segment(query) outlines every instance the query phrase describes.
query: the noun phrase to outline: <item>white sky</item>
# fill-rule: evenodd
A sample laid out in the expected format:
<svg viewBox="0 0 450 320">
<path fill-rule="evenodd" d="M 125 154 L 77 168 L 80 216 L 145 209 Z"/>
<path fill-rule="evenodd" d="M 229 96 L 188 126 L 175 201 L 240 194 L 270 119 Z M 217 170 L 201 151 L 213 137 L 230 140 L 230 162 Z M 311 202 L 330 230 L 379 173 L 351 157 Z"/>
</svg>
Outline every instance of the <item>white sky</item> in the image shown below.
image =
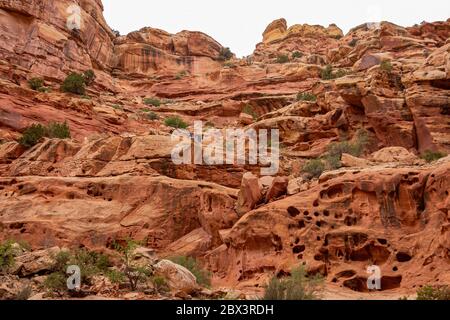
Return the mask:
<svg viewBox="0 0 450 320">
<path fill-rule="evenodd" d="M 322 25 L 327 26 L 332 23 L 336 23 L 346 34 L 351 28 L 366 22 L 389 21 L 404 26 L 410 26 L 423 21 L 440 21 L 450 19 L 450 0 L 444 0 L 333 0 L 228 0 L 224 1 L 206 0 L 103 0 L 105 17 L 110 27 L 126 34 L 146 26 L 162 29 L 172 33 L 176 33 L 183 30 L 201 31 L 211 36 L 225 46 L 230 47 L 233 52 L 240 56 L 251 54 L 256 44 L 262 40 L 262 33 L 267 25 L 272 21 L 282 17 L 286 19 L 289 25 L 305 23 Z"/>
</svg>

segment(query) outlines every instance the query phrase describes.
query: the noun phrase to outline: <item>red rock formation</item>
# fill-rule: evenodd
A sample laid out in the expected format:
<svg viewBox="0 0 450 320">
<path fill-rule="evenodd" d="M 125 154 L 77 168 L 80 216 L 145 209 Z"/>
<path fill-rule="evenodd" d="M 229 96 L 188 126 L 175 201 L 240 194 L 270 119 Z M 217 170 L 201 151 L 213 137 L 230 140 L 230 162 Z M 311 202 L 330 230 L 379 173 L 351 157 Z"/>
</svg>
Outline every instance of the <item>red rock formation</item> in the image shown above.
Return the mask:
<svg viewBox="0 0 450 320">
<path fill-rule="evenodd" d="M 103 20 L 101 0 L 80 0 L 82 23 L 80 31 L 70 31 L 66 26 L 68 1 L 10 1 L 0 2 L 0 199 L 0 240 L 13 237 L 29 241 L 35 250 L 56 246 L 83 246 L 105 249 L 116 239 L 137 238 L 162 256 L 183 254 L 199 258 L 213 273 L 215 286 L 260 290 L 273 274 L 283 275 L 299 264 L 306 264 L 310 272 L 325 275 L 329 286 L 366 293 L 366 266 L 376 264 L 382 268 L 382 290 L 398 289 L 408 293 L 424 283 L 449 283 L 449 158 L 428 165 L 417 157 L 427 151 L 450 152 L 449 94 L 450 64 L 450 22 L 425 23 L 409 29 L 383 22 L 378 29 L 362 25 L 353 29 L 346 35 L 336 26 L 288 25 L 284 18 L 269 24 L 253 55 L 243 59 L 220 60 L 222 45 L 202 32 L 183 31 L 174 35 L 151 27 L 117 37 Z M 165 125 L 164 119 L 179 115 L 191 129 L 195 119 L 215 128 L 279 129 L 281 142 L 280 172 L 277 178 L 258 177 L 260 166 L 240 165 L 174 165 L 170 158 L 174 144 L 169 137 L 173 129 Z M 326 156 L 330 143 L 355 140 L 362 128 L 367 135 L 367 143 L 359 156 L 344 154 L 341 161 L 345 169 L 327 169 L 318 180 L 306 181 L 301 168 L 307 160 Z M 67 122 L 73 139 L 44 139 L 28 150 L 16 142 L 28 125 L 50 121 Z M 82 72 L 92 68 L 97 76 L 84 97 L 59 92 L 61 81 L 72 71 Z M 33 77 L 42 77 L 50 92 L 32 91 L 26 82 Z M 160 106 L 154 106 L 143 98 L 159 98 Z M 325 65 L 333 66 L 326 75 Z M 298 92 L 310 95 L 297 97 Z"/>
</svg>

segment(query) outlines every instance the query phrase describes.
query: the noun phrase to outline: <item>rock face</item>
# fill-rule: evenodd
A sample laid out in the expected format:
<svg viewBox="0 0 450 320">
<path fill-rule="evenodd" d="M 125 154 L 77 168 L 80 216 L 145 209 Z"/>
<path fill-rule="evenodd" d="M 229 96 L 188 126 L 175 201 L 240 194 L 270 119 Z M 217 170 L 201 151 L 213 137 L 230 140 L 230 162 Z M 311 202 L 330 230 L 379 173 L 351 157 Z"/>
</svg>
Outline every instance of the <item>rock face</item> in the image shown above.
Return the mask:
<svg viewBox="0 0 450 320">
<path fill-rule="evenodd" d="M 221 44 L 202 32 L 186 31 L 174 34 L 148 27 L 121 37 L 112 31 L 103 18 L 101 0 L 78 0 L 82 22 L 79 30 L 71 31 L 66 26 L 71 1 L 7 1 L 0 2 L 0 240 L 13 239 L 29 241 L 33 250 L 20 256 L 16 272 L 21 281 L 47 272 L 49 251 L 81 247 L 102 250 L 130 237 L 143 243 L 142 253 L 151 252 L 163 257 L 180 255 L 193 256 L 213 273 L 213 286 L 243 291 L 238 296 L 260 293 L 271 276 L 288 274 L 292 268 L 304 263 L 310 273 L 322 273 L 328 285 L 342 292 L 367 293 L 367 265 L 378 265 L 382 271 L 382 290 L 409 294 L 424 284 L 450 284 L 449 222 L 449 157 L 427 164 L 421 155 L 443 156 L 450 151 L 450 43 L 450 21 L 427 23 L 406 28 L 383 21 L 379 26 L 359 25 L 344 36 L 337 26 L 288 25 L 285 19 L 274 20 L 266 29 L 253 54 L 241 60 L 227 54 Z M 221 133 L 226 129 L 280 130 L 280 171 L 273 177 L 259 177 L 262 163 L 226 165 L 187 164 L 176 166 L 170 157 L 177 143 L 170 138 L 174 129 L 167 125 L 177 115 L 192 132 L 194 121 L 203 121 L 205 131 L 212 128 Z M 68 123 L 71 139 L 42 138 L 30 149 L 17 142 L 31 124 L 47 124 L 52 121 Z M 165 260 L 158 266 L 172 288 L 186 295 L 198 289 L 191 273 Z M 61 81 L 71 72 L 82 72 L 92 68 L 97 76 L 83 97 L 60 92 Z M 13 298 L 22 286 L 13 275 L 0 284 L 0 298 Z M 324 167 L 316 179 L 309 180 L 305 164 L 312 159 L 320 159 Z M 31 90 L 28 79 L 41 77 L 47 90 Z M 98 279 L 98 287 L 105 287 L 108 279 Z M 270 151 L 276 151 L 276 145 L 269 144 Z M 338 148 L 337 156 L 329 152 Z"/>
</svg>

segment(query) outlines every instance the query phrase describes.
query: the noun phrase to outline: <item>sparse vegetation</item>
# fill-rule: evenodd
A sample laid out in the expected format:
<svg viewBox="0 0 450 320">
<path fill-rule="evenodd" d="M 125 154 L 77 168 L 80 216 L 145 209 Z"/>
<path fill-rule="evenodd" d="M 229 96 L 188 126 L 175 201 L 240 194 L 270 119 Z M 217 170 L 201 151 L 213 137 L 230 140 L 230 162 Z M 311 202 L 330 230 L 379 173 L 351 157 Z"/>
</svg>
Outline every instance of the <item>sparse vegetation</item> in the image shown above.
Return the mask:
<svg viewBox="0 0 450 320">
<path fill-rule="evenodd" d="M 292 59 L 301 58 L 305 55 L 303 53 L 299 51 L 296 51 L 292 53 Z"/>
<path fill-rule="evenodd" d="M 279 54 L 276 60 L 277 63 L 281 64 L 288 63 L 290 61 L 288 55 L 284 54 L 280 54 L 280 56 Z"/>
<path fill-rule="evenodd" d="M 242 113 L 243 113 L 247 114 L 253 117 L 254 121 L 255 120 L 259 117 L 258 116 L 257 114 L 253 108 L 250 104 L 248 104 L 243 108 Z"/>
<path fill-rule="evenodd" d="M 75 265 L 79 267 L 81 272 L 81 282 L 89 284 L 93 276 L 100 274 L 107 274 L 109 265 L 110 265 L 109 258 L 105 255 L 84 249 L 79 249 L 72 253 L 68 251 L 60 251 L 53 259 L 52 273 L 44 280 L 44 287 L 52 293 L 61 295 L 68 290 L 67 285 L 67 277 L 66 273 L 67 269 L 70 265 Z"/>
<path fill-rule="evenodd" d="M 180 256 L 175 257 L 169 258 L 171 261 L 184 267 L 190 271 L 196 278 L 197 279 L 197 283 L 203 286 L 208 287 L 211 285 L 211 273 L 206 270 L 202 269 L 196 259 L 192 257 Z"/>
<path fill-rule="evenodd" d="M 369 136 L 367 131 L 362 129 L 357 132 L 355 138 L 353 142 L 345 141 L 330 144 L 327 153 L 324 158 L 326 161 L 330 169 L 337 169 L 341 167 L 341 158 L 343 153 L 349 154 L 356 157 L 360 157 L 364 152 L 369 142 Z"/>
<path fill-rule="evenodd" d="M 8 271 L 8 269 L 12 267 L 14 264 L 14 255 L 13 242 L 9 240 L 2 243 L 0 243 L 0 274 Z"/>
<path fill-rule="evenodd" d="M 431 163 L 447 156 L 447 154 L 438 151 L 438 152 L 427 150 L 422 154 L 421 158 L 425 160 L 426 162 Z"/>
<path fill-rule="evenodd" d="M 30 286 L 25 286 L 18 292 L 15 298 L 16 301 L 24 301 L 28 300 L 31 296 L 32 292 L 32 287 Z"/>
<path fill-rule="evenodd" d="M 136 291 L 140 283 L 145 283 L 148 279 L 153 274 L 153 270 L 149 268 L 138 265 L 134 262 L 135 258 L 134 250 L 138 247 L 138 243 L 132 240 L 128 239 L 124 245 L 120 244 L 116 242 L 114 245 L 115 249 L 121 254 L 122 261 L 124 265 L 123 277 L 116 274 L 116 279 L 125 278 L 127 279 L 129 284 L 132 291 Z"/>
<path fill-rule="evenodd" d="M 231 48 L 226 47 L 222 47 L 224 48 L 221 48 L 218 58 L 218 60 L 223 61 L 227 61 L 233 58 L 233 54 L 230 49 Z"/>
<path fill-rule="evenodd" d="M 158 120 L 159 118 L 159 116 L 154 112 L 150 111 L 149 113 L 148 111 L 147 118 L 150 120 L 155 121 L 153 120 Z"/>
<path fill-rule="evenodd" d="M 96 76 L 93 70 L 89 69 L 90 70 L 86 70 L 83 74 L 83 78 L 85 83 L 85 85 L 89 86 L 95 81 L 96 77 Z"/>
<path fill-rule="evenodd" d="M 22 136 L 19 140 L 19 143 L 26 148 L 30 148 L 36 145 L 41 139 L 45 137 L 52 138 L 66 139 L 71 137 L 69 125 L 65 122 L 64 123 L 50 122 L 47 127 L 40 124 L 34 124 L 27 128 L 24 132 Z"/>
<path fill-rule="evenodd" d="M 155 98 L 144 98 L 143 101 L 144 104 L 152 106 L 157 107 L 161 106 L 161 101 L 159 99 Z"/>
<path fill-rule="evenodd" d="M 302 266 L 292 270 L 290 277 L 279 279 L 276 277 L 272 278 L 265 291 L 264 300 L 319 300 L 320 298 L 319 294 L 323 283 L 323 278 L 320 276 L 308 276 L 304 266 Z"/>
<path fill-rule="evenodd" d="M 390 74 L 391 72 L 392 74 L 393 67 L 390 61 L 389 60 L 385 60 L 381 62 L 380 67 L 381 70 Z"/>
<path fill-rule="evenodd" d="M 450 300 L 450 287 L 446 285 L 441 285 L 443 286 L 425 286 L 418 290 L 417 293 L 417 300 Z"/>
<path fill-rule="evenodd" d="M 317 96 L 309 92 L 304 92 L 302 93 L 298 93 L 297 97 L 297 101 L 306 101 L 313 102 L 317 101 Z"/>
<path fill-rule="evenodd" d="M 302 172 L 308 174 L 308 175 L 311 179 L 314 178 L 319 178 L 325 170 L 325 166 L 324 162 L 320 159 L 313 159 L 305 163 L 305 164 L 302 169 Z"/>
<path fill-rule="evenodd" d="M 71 93 L 79 95 L 84 95 L 85 93 L 85 89 L 86 85 L 84 76 L 81 74 L 73 72 L 73 73 L 69 74 L 61 86 L 61 90 L 64 92 Z"/>
<path fill-rule="evenodd" d="M 179 116 L 173 116 L 165 119 L 165 124 L 166 126 L 178 129 L 186 129 L 188 126 L 188 124 L 183 121 Z"/>
<path fill-rule="evenodd" d="M 151 280 L 155 289 L 158 293 L 161 293 L 169 291 L 169 287 L 168 286 L 167 281 L 164 277 L 160 276 L 155 276 L 151 278 Z"/>
<path fill-rule="evenodd" d="M 347 74 L 345 70 L 340 69 L 335 72 L 334 73 L 332 65 L 327 65 L 321 72 L 321 79 L 324 80 L 330 80 L 340 78 L 346 75 Z"/>
<path fill-rule="evenodd" d="M 29 80 L 28 79 L 28 83 L 31 89 L 37 91 L 38 91 L 42 88 L 44 84 L 44 80 L 41 78 L 33 78 Z"/>
</svg>

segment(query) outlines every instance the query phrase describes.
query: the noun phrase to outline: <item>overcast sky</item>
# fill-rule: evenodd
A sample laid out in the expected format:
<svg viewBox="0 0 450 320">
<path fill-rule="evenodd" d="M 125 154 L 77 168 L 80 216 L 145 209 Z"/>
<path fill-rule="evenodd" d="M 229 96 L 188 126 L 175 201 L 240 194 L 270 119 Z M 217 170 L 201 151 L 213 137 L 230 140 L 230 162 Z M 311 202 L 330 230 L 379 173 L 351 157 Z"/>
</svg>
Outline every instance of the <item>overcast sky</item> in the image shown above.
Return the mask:
<svg viewBox="0 0 450 320">
<path fill-rule="evenodd" d="M 162 29 L 174 34 L 183 30 L 201 31 L 208 34 L 225 46 L 230 47 L 239 57 L 253 53 L 256 44 L 262 40 L 262 33 L 267 25 L 273 20 L 284 17 L 289 25 L 307 23 L 327 26 L 332 23 L 336 23 L 345 33 L 353 27 L 367 22 L 390 21 L 403 26 L 410 26 L 423 21 L 440 21 L 450 19 L 450 0 L 444 0 L 328 0 L 229 0 L 225 1 L 203 0 L 103 0 L 105 11 L 105 17 L 110 27 L 126 34 L 146 26 Z"/>
</svg>

